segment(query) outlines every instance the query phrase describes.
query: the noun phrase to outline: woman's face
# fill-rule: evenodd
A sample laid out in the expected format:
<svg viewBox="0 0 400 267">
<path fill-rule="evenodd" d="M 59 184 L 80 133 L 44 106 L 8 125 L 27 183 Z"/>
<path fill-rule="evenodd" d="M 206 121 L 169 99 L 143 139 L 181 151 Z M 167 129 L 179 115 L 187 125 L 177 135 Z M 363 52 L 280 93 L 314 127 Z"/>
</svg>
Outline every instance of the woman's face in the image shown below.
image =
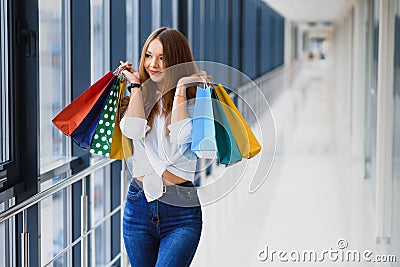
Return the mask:
<svg viewBox="0 0 400 267">
<path fill-rule="evenodd" d="M 152 81 L 156 82 L 160 82 L 162 79 L 162 72 L 164 68 L 163 61 L 163 47 L 161 41 L 157 38 L 150 42 L 150 43 L 147 49 L 145 56 L 144 66 Z"/>
</svg>

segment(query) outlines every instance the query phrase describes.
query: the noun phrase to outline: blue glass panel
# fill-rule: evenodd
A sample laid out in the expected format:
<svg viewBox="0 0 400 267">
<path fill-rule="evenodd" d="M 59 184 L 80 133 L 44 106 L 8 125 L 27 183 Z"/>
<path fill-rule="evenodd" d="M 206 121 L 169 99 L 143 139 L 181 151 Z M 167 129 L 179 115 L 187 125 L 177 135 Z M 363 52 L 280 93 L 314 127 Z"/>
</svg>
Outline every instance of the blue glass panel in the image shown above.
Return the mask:
<svg viewBox="0 0 400 267">
<path fill-rule="evenodd" d="M 139 22 L 139 48 L 142 49 L 147 38 L 150 34 L 151 33 L 152 21 L 152 6 L 151 1 L 144 0 L 140 0 L 142 1 L 139 1 L 139 15 L 140 13 Z"/>
<path fill-rule="evenodd" d="M 170 27 L 172 27 L 172 1 L 170 0 L 162 0 L 161 3 L 161 26 Z"/>
</svg>

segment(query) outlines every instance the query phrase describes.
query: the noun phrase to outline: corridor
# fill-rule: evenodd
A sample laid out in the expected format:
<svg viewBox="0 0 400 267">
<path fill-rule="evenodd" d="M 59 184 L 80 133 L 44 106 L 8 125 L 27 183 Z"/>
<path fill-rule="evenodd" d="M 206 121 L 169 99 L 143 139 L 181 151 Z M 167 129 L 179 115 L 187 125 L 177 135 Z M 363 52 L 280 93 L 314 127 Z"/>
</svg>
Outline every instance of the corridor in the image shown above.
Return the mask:
<svg viewBox="0 0 400 267">
<path fill-rule="evenodd" d="M 264 262 L 258 259 L 258 252 L 268 246 L 269 250 L 301 251 L 314 250 L 320 258 L 322 250 L 331 248 L 338 249 L 337 243 L 340 238 L 348 241 L 348 249 L 360 249 L 367 248 L 374 251 L 372 235 L 361 243 L 358 236 L 351 236 L 352 230 L 359 228 L 351 219 L 350 190 L 346 185 L 346 180 L 351 179 L 351 170 L 348 162 L 349 146 L 343 137 L 340 118 L 335 117 L 335 99 L 332 92 L 331 62 L 326 60 L 304 62 L 305 65 L 292 87 L 287 89 L 271 107 L 275 120 L 277 132 L 277 153 L 271 172 L 261 188 L 253 194 L 248 193 L 250 178 L 245 176 L 233 191 L 219 201 L 203 207 L 204 223 L 202 236 L 193 266 L 262 266 L 271 265 L 271 256 Z M 326 258 L 322 265 L 349 266 L 345 263 L 331 262 Z M 279 262 L 276 255 L 272 266 L 290 265 L 290 258 L 288 262 Z M 296 266 L 309 266 L 310 262 L 296 263 Z M 363 215 L 359 214 L 358 220 L 362 221 Z"/>
</svg>

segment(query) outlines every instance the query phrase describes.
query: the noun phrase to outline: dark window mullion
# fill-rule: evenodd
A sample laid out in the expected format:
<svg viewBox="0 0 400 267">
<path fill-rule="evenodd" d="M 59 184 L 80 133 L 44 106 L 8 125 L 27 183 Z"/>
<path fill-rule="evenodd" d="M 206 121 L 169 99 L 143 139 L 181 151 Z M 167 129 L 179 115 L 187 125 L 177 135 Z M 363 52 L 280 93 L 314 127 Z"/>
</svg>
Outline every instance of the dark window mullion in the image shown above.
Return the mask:
<svg viewBox="0 0 400 267">
<path fill-rule="evenodd" d="M 39 168 L 38 155 L 38 118 L 38 47 L 38 4 L 37 0 L 21 0 L 19 1 L 8 1 L 11 9 L 10 25 L 13 29 L 12 44 L 13 50 L 11 54 L 11 61 L 10 70 L 12 70 L 10 82 L 10 87 L 13 93 L 13 111 L 14 117 L 11 123 L 14 130 L 13 151 L 13 156 L 14 164 L 9 173 L 10 186 L 16 187 L 21 184 L 24 192 L 18 192 L 16 198 L 17 204 L 38 192 L 38 188 L 37 181 Z M 38 236 L 38 210 L 37 205 L 27 209 L 27 230 L 32 237 Z M 16 247 L 17 253 L 16 261 L 17 266 L 22 264 L 21 245 L 22 221 L 22 214 L 20 213 L 16 218 Z M 29 254 L 29 261 L 34 265 L 39 262 L 38 255 L 38 247 L 37 239 L 30 239 Z"/>
<path fill-rule="evenodd" d="M 90 40 L 90 10 L 90 0 L 71 0 L 71 57 L 72 91 L 72 100 L 81 94 L 87 88 L 91 81 Z M 72 184 L 72 239 L 74 240 L 80 237 L 81 233 L 81 208 L 82 181 Z M 88 152 L 82 149 L 73 142 L 72 155 L 80 158 L 79 164 L 73 168 L 73 174 L 74 174 L 86 168 L 90 165 L 90 156 Z M 73 247 L 72 252 L 73 262 L 73 266 L 80 266 L 81 262 L 81 244 L 79 243 Z M 89 182 L 85 188 L 89 188 Z M 86 182 L 90 179 L 87 177 Z M 88 189 L 86 193 L 90 193 Z"/>
</svg>

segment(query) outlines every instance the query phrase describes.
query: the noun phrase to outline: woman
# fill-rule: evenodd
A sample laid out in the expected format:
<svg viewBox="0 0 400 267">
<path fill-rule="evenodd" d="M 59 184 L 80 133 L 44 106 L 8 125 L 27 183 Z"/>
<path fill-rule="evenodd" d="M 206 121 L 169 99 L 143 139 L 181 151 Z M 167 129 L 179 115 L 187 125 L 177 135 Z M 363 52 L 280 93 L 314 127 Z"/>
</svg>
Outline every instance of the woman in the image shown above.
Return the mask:
<svg viewBox="0 0 400 267">
<path fill-rule="evenodd" d="M 132 266 L 189 266 L 193 258 L 200 239 L 202 228 L 202 212 L 196 190 L 193 183 L 197 159 L 190 149 L 191 119 L 195 94 L 195 85 L 199 82 L 206 81 L 208 77 L 204 71 L 198 73 L 187 40 L 179 31 L 167 28 L 160 28 L 153 32 L 148 38 L 143 47 L 138 73 L 133 69 L 130 62 L 121 62 L 120 69 L 129 83 L 130 93 L 129 103 L 120 124 L 121 132 L 132 140 L 134 149 L 132 179 L 129 187 L 123 221 L 123 233 L 126 250 Z"/>
</svg>

